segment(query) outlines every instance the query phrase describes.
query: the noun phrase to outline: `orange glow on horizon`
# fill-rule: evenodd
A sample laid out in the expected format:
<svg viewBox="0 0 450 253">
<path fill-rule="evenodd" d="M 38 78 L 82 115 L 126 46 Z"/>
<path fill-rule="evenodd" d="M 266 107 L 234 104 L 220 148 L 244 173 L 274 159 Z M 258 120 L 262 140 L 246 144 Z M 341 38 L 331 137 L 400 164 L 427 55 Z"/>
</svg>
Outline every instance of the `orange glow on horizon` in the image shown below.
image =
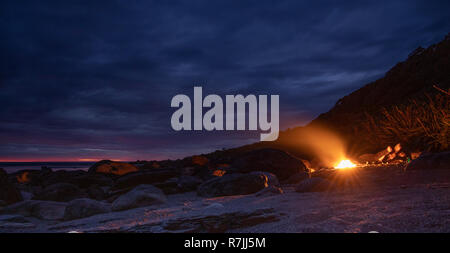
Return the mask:
<svg viewBox="0 0 450 253">
<path fill-rule="evenodd" d="M 20 159 L 14 158 L 0 158 L 0 162 L 97 162 L 103 160 L 109 160 L 121 162 L 124 161 L 133 161 L 136 159 L 132 159 L 112 158 L 18 158 Z"/>
<path fill-rule="evenodd" d="M 27 163 L 36 162 L 40 163 L 51 162 L 97 162 L 103 160 L 109 160 L 119 162 L 132 162 L 140 160 L 153 161 L 160 161 L 168 159 L 180 159 L 186 156 L 179 156 L 170 157 L 165 155 L 157 154 L 136 154 L 136 157 L 126 157 L 122 156 L 116 157 L 112 156 L 94 157 L 39 157 L 35 156 L 29 157 L 0 157 L 0 162 L 5 163 L 12 162 L 22 162 Z"/>
</svg>

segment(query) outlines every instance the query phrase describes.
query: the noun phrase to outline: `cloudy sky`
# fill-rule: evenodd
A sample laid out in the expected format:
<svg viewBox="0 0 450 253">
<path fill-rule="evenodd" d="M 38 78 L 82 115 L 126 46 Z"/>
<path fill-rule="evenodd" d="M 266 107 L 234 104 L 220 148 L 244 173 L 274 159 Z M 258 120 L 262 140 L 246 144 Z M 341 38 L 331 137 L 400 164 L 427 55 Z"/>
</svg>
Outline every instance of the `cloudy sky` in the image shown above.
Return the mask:
<svg viewBox="0 0 450 253">
<path fill-rule="evenodd" d="M 441 40 L 450 30 L 449 1 L 289 1 L 79 1 L 27 1 L 7 0 L 0 3 L 0 161 L 115 159 L 125 160 L 177 158 L 196 153 L 207 152 L 257 141 L 260 133 L 236 132 L 176 132 L 171 129 L 170 118 L 174 110 L 170 105 L 172 96 L 182 93 L 192 97 L 194 86 L 202 86 L 204 94 L 280 94 L 280 123 L 282 129 L 306 124 L 320 113 L 329 110 L 339 98 L 380 77 L 390 68 L 419 46 L 428 46 Z"/>
</svg>

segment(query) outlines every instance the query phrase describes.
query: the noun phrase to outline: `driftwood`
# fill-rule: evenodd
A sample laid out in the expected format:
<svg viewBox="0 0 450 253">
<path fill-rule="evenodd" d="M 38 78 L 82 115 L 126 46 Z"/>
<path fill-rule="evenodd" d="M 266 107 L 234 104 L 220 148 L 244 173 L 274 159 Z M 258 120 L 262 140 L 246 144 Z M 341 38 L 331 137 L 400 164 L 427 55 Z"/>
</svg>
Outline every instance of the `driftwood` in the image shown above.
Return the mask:
<svg viewBox="0 0 450 253">
<path fill-rule="evenodd" d="M 407 158 L 414 159 L 415 159 L 419 157 L 421 153 L 419 152 L 407 152 L 407 151 L 403 149 L 402 145 L 399 143 L 392 148 L 389 146 L 386 148 L 375 154 L 364 154 L 358 157 L 358 161 L 362 163 L 375 163 L 388 162 L 396 160 L 400 160 L 403 161 L 409 159 Z"/>
</svg>

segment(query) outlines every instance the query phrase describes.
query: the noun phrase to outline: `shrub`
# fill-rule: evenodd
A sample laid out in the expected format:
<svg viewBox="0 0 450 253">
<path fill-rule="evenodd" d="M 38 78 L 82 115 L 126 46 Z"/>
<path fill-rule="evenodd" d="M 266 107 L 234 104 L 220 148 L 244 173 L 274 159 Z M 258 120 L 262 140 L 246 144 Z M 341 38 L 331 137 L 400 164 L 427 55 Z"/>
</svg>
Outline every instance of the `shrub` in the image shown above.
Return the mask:
<svg viewBox="0 0 450 253">
<path fill-rule="evenodd" d="M 382 108 L 381 113 L 378 117 L 366 114 L 367 120 L 364 124 L 366 129 L 370 134 L 370 140 L 374 142 L 383 143 L 395 143 L 400 142 L 412 147 L 420 149 L 424 151 L 443 151 L 449 149 L 450 140 L 449 131 L 450 127 L 449 100 L 449 96 L 447 92 L 441 90 L 442 93 L 432 95 L 426 95 L 426 99 L 422 101 L 415 99 L 406 104 L 387 108 Z"/>
</svg>

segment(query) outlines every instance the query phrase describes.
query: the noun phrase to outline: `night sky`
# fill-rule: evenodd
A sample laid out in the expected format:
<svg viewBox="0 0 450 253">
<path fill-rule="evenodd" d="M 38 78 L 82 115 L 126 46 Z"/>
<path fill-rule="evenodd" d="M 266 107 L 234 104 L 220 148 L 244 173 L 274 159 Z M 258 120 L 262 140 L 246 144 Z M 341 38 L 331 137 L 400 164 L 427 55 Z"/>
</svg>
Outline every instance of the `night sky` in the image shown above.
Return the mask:
<svg viewBox="0 0 450 253">
<path fill-rule="evenodd" d="M 259 139 L 259 132 L 176 132 L 171 129 L 170 119 L 174 109 L 170 107 L 171 98 L 177 94 L 193 95 L 193 86 L 203 86 L 203 94 L 280 94 L 280 119 L 281 129 L 305 124 L 322 112 L 329 110 L 339 98 L 380 77 L 399 61 L 405 60 L 409 53 L 419 46 L 426 47 L 443 39 L 450 30 L 450 1 L 344 1 L 214 1 L 27 1 L 9 0 L 0 2 L 0 118 L 0 161 L 51 161 L 102 159 L 106 158 L 123 160 L 176 158 L 254 142 Z"/>
</svg>

